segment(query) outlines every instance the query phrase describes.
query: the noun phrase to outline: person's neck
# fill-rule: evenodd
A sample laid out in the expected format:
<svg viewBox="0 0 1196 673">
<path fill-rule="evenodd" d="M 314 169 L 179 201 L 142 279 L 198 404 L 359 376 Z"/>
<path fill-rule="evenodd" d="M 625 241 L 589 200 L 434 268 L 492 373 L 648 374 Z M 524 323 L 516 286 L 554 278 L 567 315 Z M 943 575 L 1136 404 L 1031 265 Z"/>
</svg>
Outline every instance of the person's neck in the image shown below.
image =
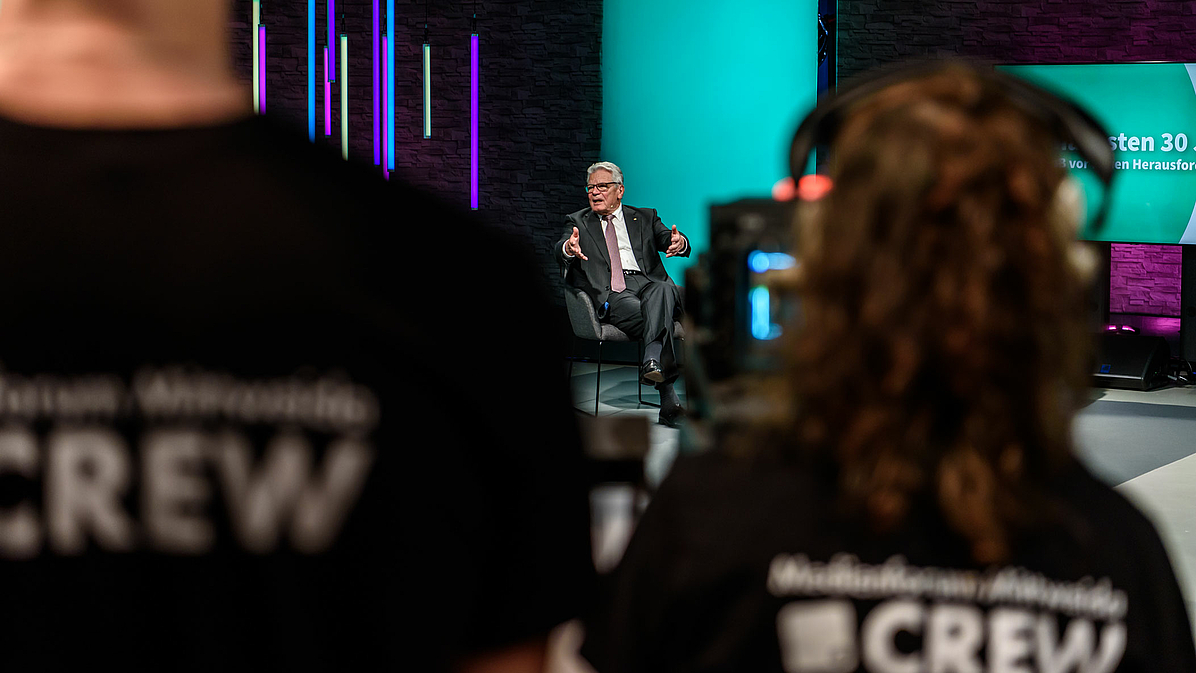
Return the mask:
<svg viewBox="0 0 1196 673">
<path fill-rule="evenodd" d="M 184 26 L 168 26 L 159 31 L 136 29 L 93 17 L 69 15 L 32 16 L 7 10 L 0 25 L 0 114 L 16 121 L 49 126 L 80 128 L 166 128 L 214 124 L 233 120 L 250 114 L 249 93 L 231 75 L 223 30 L 214 31 L 219 35 L 204 35 L 206 25 L 192 26 L 190 35 Z"/>
</svg>

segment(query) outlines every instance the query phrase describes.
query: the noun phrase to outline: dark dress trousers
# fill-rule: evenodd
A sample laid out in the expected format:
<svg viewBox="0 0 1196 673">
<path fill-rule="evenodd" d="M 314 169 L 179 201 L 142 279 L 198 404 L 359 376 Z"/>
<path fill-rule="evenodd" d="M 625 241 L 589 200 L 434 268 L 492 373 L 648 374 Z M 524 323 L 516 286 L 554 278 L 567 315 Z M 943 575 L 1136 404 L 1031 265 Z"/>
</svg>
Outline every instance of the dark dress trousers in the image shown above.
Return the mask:
<svg viewBox="0 0 1196 673">
<path fill-rule="evenodd" d="M 636 261 L 643 275 L 625 277 L 627 288 L 621 293 L 611 293 L 611 269 L 602 218 L 589 207 L 566 216 L 565 234 L 554 246 L 554 255 L 559 263 L 566 283 L 585 292 L 590 298 L 599 317 L 647 344 L 664 337 L 660 362 L 666 382 L 677 378 L 676 360 L 673 345 L 674 320 L 680 318 L 682 310 L 679 291 L 665 270 L 661 256 L 671 243 L 671 229 L 662 222 L 654 209 L 633 207 L 622 204 L 624 221 Z M 578 228 L 580 249 L 589 259 L 567 258 L 562 250 L 574 227 Z M 678 256 L 689 256 L 691 248 L 686 238 L 686 250 Z"/>
</svg>

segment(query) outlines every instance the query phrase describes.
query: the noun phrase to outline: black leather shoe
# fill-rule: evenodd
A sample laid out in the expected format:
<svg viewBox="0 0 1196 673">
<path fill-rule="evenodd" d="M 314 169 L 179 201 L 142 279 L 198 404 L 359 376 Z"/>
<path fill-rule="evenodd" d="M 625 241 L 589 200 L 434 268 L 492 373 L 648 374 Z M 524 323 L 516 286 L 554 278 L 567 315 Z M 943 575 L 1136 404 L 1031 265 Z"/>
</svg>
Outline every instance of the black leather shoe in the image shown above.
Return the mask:
<svg viewBox="0 0 1196 673">
<path fill-rule="evenodd" d="M 659 415 L 659 423 L 672 428 L 678 427 L 678 422 L 684 417 L 685 411 L 684 407 L 679 404 L 666 404 L 661 407 Z"/>
<path fill-rule="evenodd" d="M 654 359 L 650 359 L 642 365 L 640 371 L 640 380 L 646 385 L 651 385 L 657 383 L 663 382 L 664 378 L 663 373 L 658 361 Z"/>
</svg>

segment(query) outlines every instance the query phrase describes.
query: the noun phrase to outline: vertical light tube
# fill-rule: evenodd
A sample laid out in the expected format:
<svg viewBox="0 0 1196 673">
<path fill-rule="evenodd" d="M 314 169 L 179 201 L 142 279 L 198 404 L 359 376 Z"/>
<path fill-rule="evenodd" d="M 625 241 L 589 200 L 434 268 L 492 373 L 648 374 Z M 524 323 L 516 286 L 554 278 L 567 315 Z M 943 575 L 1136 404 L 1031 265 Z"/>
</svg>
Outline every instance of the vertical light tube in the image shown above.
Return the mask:
<svg viewBox="0 0 1196 673">
<path fill-rule="evenodd" d="M 752 336 L 758 340 L 768 340 L 771 336 L 770 296 L 767 287 L 757 285 L 749 293 L 749 301 L 751 308 L 751 314 L 750 323 Z"/>
<path fill-rule="evenodd" d="M 373 93 L 373 129 L 374 161 L 375 165 L 381 164 L 380 123 L 380 106 L 379 83 L 380 51 L 378 30 L 379 24 L 379 0 L 373 0 L 372 29 L 372 57 Z"/>
<path fill-rule="evenodd" d="M 424 138 L 431 138 L 431 113 L 430 68 L 430 44 L 426 42 L 423 45 L 423 85 Z"/>
<path fill-rule="evenodd" d="M 470 122 L 471 142 L 470 196 L 471 209 L 477 210 L 479 206 L 478 189 L 478 123 L 479 101 L 478 85 L 479 69 L 478 46 L 478 35 L 475 31 L 471 36 L 471 118 Z"/>
<path fill-rule="evenodd" d="M 348 39 L 346 34 L 340 34 L 340 93 L 341 115 L 341 133 L 342 155 L 345 160 L 349 159 L 348 138 L 348 96 L 347 49 Z"/>
<path fill-rule="evenodd" d="M 325 136 L 331 136 L 331 89 L 329 65 L 329 46 L 323 47 L 323 58 L 324 76 L 323 80 L 324 96 L 324 106 Z"/>
<path fill-rule="evenodd" d="M 256 84 L 259 102 L 258 113 L 265 114 L 266 110 L 266 26 L 260 26 L 258 34 L 258 42 L 259 62 L 258 66 L 259 78 Z"/>
<path fill-rule="evenodd" d="M 384 101 L 388 96 L 388 77 L 390 69 L 388 66 L 389 49 L 388 48 L 388 36 L 384 34 L 382 37 L 381 61 L 382 77 L 382 92 Z M 383 147 L 387 147 L 389 138 L 388 133 L 388 125 L 384 122 L 381 127 L 382 143 Z M 388 177 L 387 170 L 387 161 L 382 161 L 383 175 Z"/>
<path fill-rule="evenodd" d="M 335 17 L 335 0 L 327 0 L 327 39 L 326 43 L 329 50 L 329 55 L 328 74 L 332 82 L 336 82 L 336 48 L 337 42 L 335 28 L 336 24 Z"/>
<path fill-rule="evenodd" d="M 252 0 L 252 30 L 251 34 L 252 46 L 252 72 L 253 106 L 256 113 L 260 113 L 259 83 L 260 39 L 259 29 L 260 25 L 260 0 Z"/>
<path fill-rule="evenodd" d="M 393 171 L 395 166 L 395 118 L 394 95 L 395 88 L 394 77 L 395 44 L 394 39 L 395 32 L 394 27 L 394 0 L 387 0 L 387 29 L 386 34 L 389 38 L 389 57 L 387 57 L 387 93 L 386 98 L 387 110 L 386 115 L 387 133 L 386 156 L 386 169 Z"/>
<path fill-rule="evenodd" d="M 315 31 L 315 0 L 308 0 L 308 15 L 307 52 L 308 70 L 307 68 L 308 119 L 309 141 L 315 142 Z"/>
</svg>

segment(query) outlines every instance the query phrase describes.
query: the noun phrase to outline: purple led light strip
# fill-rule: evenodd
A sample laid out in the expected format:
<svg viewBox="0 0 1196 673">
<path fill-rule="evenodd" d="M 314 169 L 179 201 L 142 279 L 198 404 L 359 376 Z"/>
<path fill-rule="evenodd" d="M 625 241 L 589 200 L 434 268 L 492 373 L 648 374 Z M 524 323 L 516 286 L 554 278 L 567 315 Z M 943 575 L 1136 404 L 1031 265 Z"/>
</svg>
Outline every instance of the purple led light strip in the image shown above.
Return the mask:
<svg viewBox="0 0 1196 673">
<path fill-rule="evenodd" d="M 388 37 L 384 35 L 382 38 L 382 47 L 381 51 L 382 55 L 382 89 L 383 99 L 385 99 L 388 93 L 387 86 L 388 78 L 387 80 L 388 71 L 387 67 L 388 61 Z M 387 125 L 382 123 L 382 145 L 386 147 L 387 141 Z M 389 174 L 386 164 L 382 163 L 384 177 L 389 178 Z M 374 119 L 377 126 L 377 114 Z"/>
<path fill-rule="evenodd" d="M 336 38 L 335 25 L 335 0 L 328 0 L 327 5 L 327 48 L 330 52 L 328 56 L 328 62 L 326 80 L 336 82 L 336 47 L 338 43 Z"/>
<path fill-rule="evenodd" d="M 373 69 L 373 124 L 374 158 L 375 165 L 380 164 L 381 160 L 379 101 L 379 37 L 378 33 L 379 13 L 379 0 L 373 0 L 372 33 L 373 49 L 372 53 Z"/>
<path fill-rule="evenodd" d="M 331 113 L 330 97 L 331 93 L 329 77 L 329 49 L 326 45 L 323 51 L 324 79 L 324 107 L 325 129 L 325 136 L 331 136 Z"/>
<path fill-rule="evenodd" d="M 474 32 L 471 36 L 471 157 L 470 180 L 471 208 L 475 210 L 479 208 L 478 181 L 478 114 L 479 110 L 478 77 L 479 72 L 478 59 L 478 34 Z"/>
<path fill-rule="evenodd" d="M 259 90 L 259 114 L 264 114 L 266 110 L 266 28 L 263 26 L 259 26 L 259 80 L 258 84 Z"/>
</svg>

